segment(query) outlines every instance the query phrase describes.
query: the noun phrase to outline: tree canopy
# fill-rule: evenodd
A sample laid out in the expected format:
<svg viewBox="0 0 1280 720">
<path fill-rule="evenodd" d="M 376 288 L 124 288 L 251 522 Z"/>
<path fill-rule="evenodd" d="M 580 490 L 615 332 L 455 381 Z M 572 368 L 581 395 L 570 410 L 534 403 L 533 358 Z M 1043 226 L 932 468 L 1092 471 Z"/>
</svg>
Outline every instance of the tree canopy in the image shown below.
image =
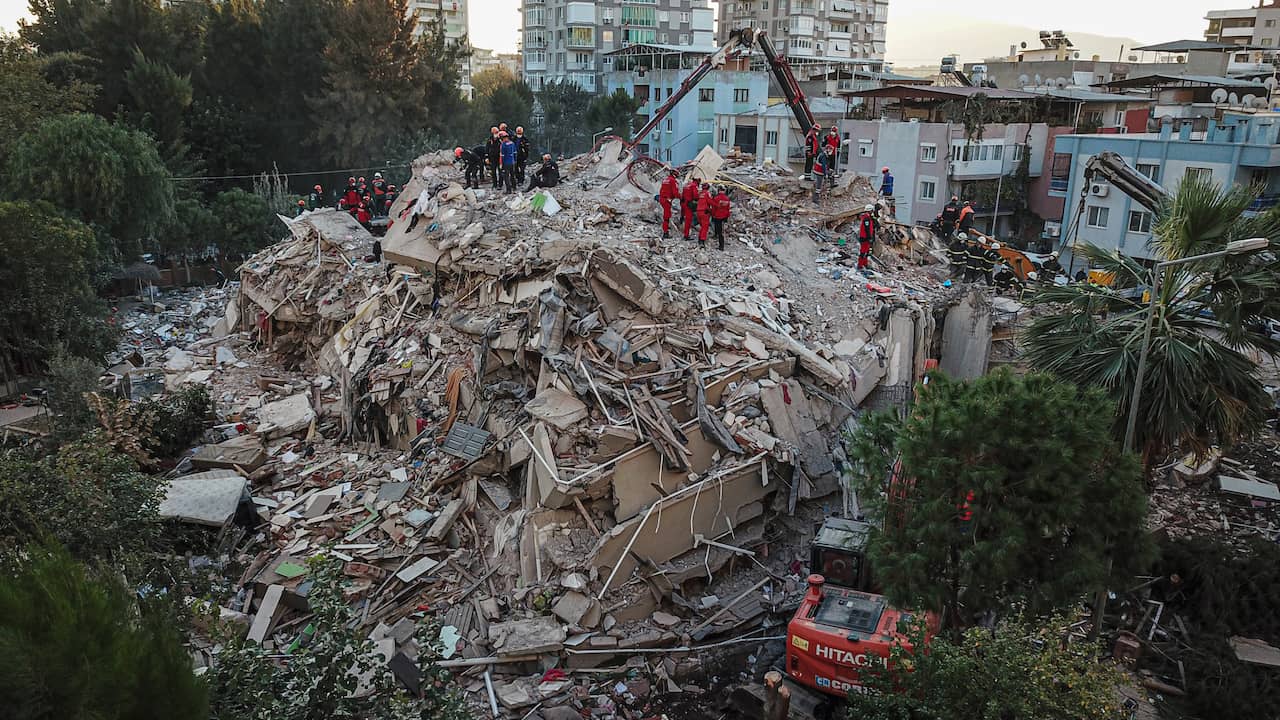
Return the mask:
<svg viewBox="0 0 1280 720">
<path fill-rule="evenodd" d="M 1113 409 L 1101 389 L 1079 389 L 1042 372 L 1020 377 L 1003 370 L 966 383 L 932 373 L 908 418 L 883 413 L 869 416 L 852 437 L 859 498 L 882 529 L 872 535 L 868 553 L 875 577 L 894 604 L 940 612 L 951 627 L 967 625 L 988 611 L 1000 611 L 1015 602 L 1036 613 L 1068 605 L 1112 578 L 1130 578 L 1148 554 L 1143 522 L 1147 503 L 1136 459 L 1121 453 L 1108 428 Z M 887 500 L 890 482 L 906 493 L 905 501 Z"/>
<path fill-rule="evenodd" d="M 103 232 L 114 241 L 115 260 L 131 259 L 156 230 L 163 228 L 171 221 L 173 210 L 173 190 L 164 164 L 152 139 L 141 132 L 108 122 L 100 116 L 80 113 L 52 117 L 16 140 L 11 149 L 5 180 L 12 195 L 22 198 L 48 201 L 75 214 L 79 219 Z"/>
<path fill-rule="evenodd" d="M 1038 315 L 1024 333 L 1027 362 L 1078 384 L 1105 389 L 1118 412 L 1111 420 L 1117 437 L 1123 437 L 1141 353 L 1150 291 L 1161 274 L 1134 445 L 1151 465 L 1163 452 L 1180 445 L 1199 451 L 1244 437 L 1260 426 L 1273 404 L 1253 372 L 1252 352 L 1280 353 L 1280 344 L 1267 333 L 1266 321 L 1280 318 L 1280 260 L 1250 256 L 1228 256 L 1180 264 L 1157 271 L 1126 255 L 1090 246 L 1080 252 L 1094 266 L 1115 276 L 1109 288 L 1081 282 L 1063 287 L 1047 286 L 1035 294 L 1032 301 L 1055 311 Z M 1244 217 L 1258 190 L 1239 186 L 1224 190 L 1206 179 L 1183 179 L 1172 201 L 1162 208 L 1155 227 L 1155 249 L 1168 259 L 1187 258 L 1224 248 L 1231 240 L 1260 237 L 1280 240 L 1280 213 Z"/>
<path fill-rule="evenodd" d="M 632 125 L 636 112 L 642 103 L 620 88 L 609 95 L 602 95 L 594 100 L 588 110 L 586 117 L 589 127 L 599 128 L 593 132 L 599 132 L 611 127 L 611 134 L 630 141 L 633 131 Z"/>
</svg>

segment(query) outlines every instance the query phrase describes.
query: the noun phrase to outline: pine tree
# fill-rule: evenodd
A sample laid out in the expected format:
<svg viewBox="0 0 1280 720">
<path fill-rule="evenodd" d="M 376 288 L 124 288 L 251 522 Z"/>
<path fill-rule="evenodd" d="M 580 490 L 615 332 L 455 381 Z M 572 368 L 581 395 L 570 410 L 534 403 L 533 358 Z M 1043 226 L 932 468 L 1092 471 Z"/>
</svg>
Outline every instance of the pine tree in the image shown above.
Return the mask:
<svg viewBox="0 0 1280 720">
<path fill-rule="evenodd" d="M 1080 389 L 1040 372 L 1021 377 L 1002 371 L 964 383 L 933 373 L 907 419 L 881 413 L 866 420 L 853 437 L 859 497 L 882 527 L 869 544 L 872 570 L 891 602 L 941 612 L 952 627 L 967 625 L 986 611 L 998 611 L 1017 601 L 1034 613 L 1070 604 L 1111 578 L 1130 577 L 1147 555 L 1148 542 L 1143 526 L 1146 499 L 1135 457 L 1121 454 L 1109 431 L 1113 408 L 1100 389 Z M 906 488 L 906 500 L 899 503 L 887 499 L 892 490 Z"/>
</svg>

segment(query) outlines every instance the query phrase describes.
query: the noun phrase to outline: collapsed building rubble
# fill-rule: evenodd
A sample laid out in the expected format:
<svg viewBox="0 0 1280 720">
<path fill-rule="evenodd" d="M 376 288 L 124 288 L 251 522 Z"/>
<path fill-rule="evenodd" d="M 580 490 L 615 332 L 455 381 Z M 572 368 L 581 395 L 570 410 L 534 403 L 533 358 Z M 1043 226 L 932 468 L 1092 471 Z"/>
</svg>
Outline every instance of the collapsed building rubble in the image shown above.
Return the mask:
<svg viewBox="0 0 1280 720">
<path fill-rule="evenodd" d="M 985 294 L 950 285 L 930 234 L 885 223 L 877 272 L 855 273 L 838 214 L 794 202 L 808 192 L 793 179 L 706 156 L 698 162 L 720 182 L 752 191 L 738 201 L 733 246 L 724 253 L 673 243 L 655 249 L 651 178 L 629 172 L 606 152 L 568 164 L 568 184 L 535 194 L 498 196 L 462 188 L 444 155 L 422 157 L 394 209 L 379 259 L 371 237 L 341 213 L 321 209 L 288 221 L 292 237 L 245 262 L 238 291 L 213 336 L 167 354 L 170 386 L 202 371 L 219 404 L 221 439 L 194 452 L 165 504 L 174 518 L 228 528 L 227 498 L 245 488 L 254 528 L 236 545 L 249 561 L 226 613 L 242 618 L 249 637 L 285 653 L 309 618 L 307 559 L 321 552 L 344 561 L 348 596 L 396 677 L 414 688 L 414 620 L 429 611 L 444 625 L 445 666 L 458 669 L 478 705 L 505 711 L 589 706 L 597 716 L 630 716 L 650 692 L 701 691 L 691 681 L 700 657 L 688 649 L 765 638 L 773 615 L 802 594 L 806 544 L 824 513 L 856 514 L 840 437 L 868 407 L 905 407 L 912 384 L 935 360 L 975 374 L 986 368 L 967 357 L 989 352 L 994 312 Z M 643 671 L 645 683 L 578 682 L 576 673 L 623 662 Z M 832 203 L 862 205 L 873 196 L 865 181 L 854 179 L 834 190 Z M 218 480 L 202 496 L 200 480 Z"/>
</svg>

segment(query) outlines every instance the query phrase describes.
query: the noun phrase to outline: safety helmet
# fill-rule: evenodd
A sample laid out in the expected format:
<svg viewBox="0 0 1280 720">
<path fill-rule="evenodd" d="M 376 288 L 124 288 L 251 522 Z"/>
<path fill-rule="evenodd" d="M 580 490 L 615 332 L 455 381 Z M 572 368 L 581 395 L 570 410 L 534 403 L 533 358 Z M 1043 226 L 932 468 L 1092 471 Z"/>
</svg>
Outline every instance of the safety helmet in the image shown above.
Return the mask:
<svg viewBox="0 0 1280 720">
<path fill-rule="evenodd" d="M 869 212 L 873 212 L 874 210 L 874 205 L 870 204 L 868 204 L 864 206 L 864 211 Z"/>
<path fill-rule="evenodd" d="M 517 135 L 523 135 L 525 129 L 521 126 L 517 126 L 516 130 L 515 131 Z"/>
<path fill-rule="evenodd" d="M 366 182 L 366 178 L 364 176 L 360 176 L 358 179 L 358 182 L 362 183 Z"/>
<path fill-rule="evenodd" d="M 888 169 L 890 168 L 886 166 L 884 167 L 883 167 L 881 172 L 883 173 L 887 173 L 891 170 Z"/>
<path fill-rule="evenodd" d="M 305 207 L 306 203 L 304 200 L 300 199 L 296 202 L 299 207 Z"/>
<path fill-rule="evenodd" d="M 492 135 L 493 134 L 497 134 L 499 132 L 499 128 L 496 126 L 492 126 L 490 130 Z"/>
<path fill-rule="evenodd" d="M 1059 256 L 1059 251 L 1055 251 L 1050 253 L 1049 257 L 1052 259 L 1057 259 Z"/>
<path fill-rule="evenodd" d="M 950 200 L 952 201 L 950 202 L 957 202 L 958 200 L 958 196 L 953 195 Z"/>
<path fill-rule="evenodd" d="M 1038 279 L 1038 274 L 1034 271 L 1032 271 L 1027 274 L 1027 279 L 1032 280 L 1034 280 L 1033 281 Z"/>
<path fill-rule="evenodd" d="M 375 172 L 374 177 L 376 179 L 382 179 L 382 174 L 379 172 Z"/>
<path fill-rule="evenodd" d="M 678 170 L 674 168 L 669 168 L 668 170 L 668 174 L 673 177 L 678 175 Z"/>
<path fill-rule="evenodd" d="M 992 250 L 999 250 L 1001 247 L 1000 243 L 997 242 L 993 242 L 990 246 Z"/>
<path fill-rule="evenodd" d="M 455 158 L 460 158 L 463 154 L 464 150 L 460 147 L 456 147 L 458 148 L 455 148 Z"/>
<path fill-rule="evenodd" d="M 348 181 L 346 181 L 350 184 L 354 184 L 356 182 L 356 178 L 353 176 L 349 176 Z"/>
<path fill-rule="evenodd" d="M 316 184 L 313 189 L 318 192 L 322 192 L 322 188 L 320 184 Z"/>
<path fill-rule="evenodd" d="M 505 131 L 508 127 L 506 123 L 500 123 L 499 128 L 500 130 Z"/>
<path fill-rule="evenodd" d="M 397 188 L 397 186 L 393 185 L 388 185 L 388 189 L 391 190 L 396 190 Z"/>
<path fill-rule="evenodd" d="M 964 206 L 971 206 L 972 204 L 972 202 L 970 201 L 966 201 L 962 204 L 964 204 Z"/>
<path fill-rule="evenodd" d="M 505 131 L 500 131 L 498 135 L 499 138 L 507 138 L 509 134 Z"/>
</svg>

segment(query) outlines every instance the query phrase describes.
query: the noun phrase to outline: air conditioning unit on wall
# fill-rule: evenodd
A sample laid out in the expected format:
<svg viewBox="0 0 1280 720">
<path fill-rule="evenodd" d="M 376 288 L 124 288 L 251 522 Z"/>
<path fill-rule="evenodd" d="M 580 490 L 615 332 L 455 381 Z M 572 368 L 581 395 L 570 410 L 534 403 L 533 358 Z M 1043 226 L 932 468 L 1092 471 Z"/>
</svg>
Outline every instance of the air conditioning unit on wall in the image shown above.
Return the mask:
<svg viewBox="0 0 1280 720">
<path fill-rule="evenodd" d="M 1101 197 L 1105 198 L 1109 195 L 1110 187 L 1109 183 L 1098 182 L 1090 183 L 1089 192 L 1090 195 L 1096 197 Z"/>
</svg>

